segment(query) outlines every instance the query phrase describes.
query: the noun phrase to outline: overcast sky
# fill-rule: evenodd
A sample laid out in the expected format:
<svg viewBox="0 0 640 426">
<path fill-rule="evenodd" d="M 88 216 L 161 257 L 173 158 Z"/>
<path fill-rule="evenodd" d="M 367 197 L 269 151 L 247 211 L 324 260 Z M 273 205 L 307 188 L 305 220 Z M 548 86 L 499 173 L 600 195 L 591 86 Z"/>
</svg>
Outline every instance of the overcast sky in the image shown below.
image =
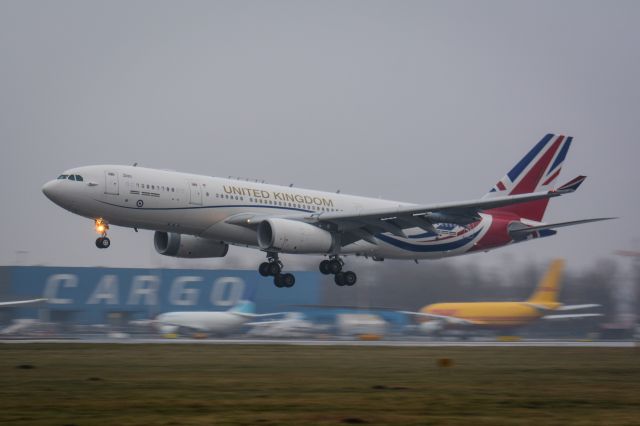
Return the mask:
<svg viewBox="0 0 640 426">
<path fill-rule="evenodd" d="M 583 173 L 590 177 L 577 193 L 551 201 L 545 220 L 560 221 L 603 216 L 621 216 L 620 220 L 560 229 L 557 236 L 471 257 L 473 261 L 496 265 L 506 261 L 544 261 L 557 256 L 568 257 L 570 265 L 586 266 L 618 249 L 640 249 L 638 177 L 640 146 L 640 2 L 540 1 L 319 1 L 315 2 L 171 1 L 6 1 L 0 1 L 0 198 L 0 264 L 23 262 L 52 265 L 90 265 L 147 267 L 161 264 L 180 267 L 241 265 L 252 268 L 259 257 L 233 247 L 234 259 L 199 262 L 164 260 L 152 250 L 152 233 L 113 227 L 111 249 L 97 251 L 92 222 L 61 209 L 43 196 L 41 186 L 69 167 L 102 163 L 133 164 L 212 175 L 259 178 L 273 183 L 423 203 L 463 200 L 480 197 L 548 131 L 575 136 L 560 182 Z"/>
</svg>

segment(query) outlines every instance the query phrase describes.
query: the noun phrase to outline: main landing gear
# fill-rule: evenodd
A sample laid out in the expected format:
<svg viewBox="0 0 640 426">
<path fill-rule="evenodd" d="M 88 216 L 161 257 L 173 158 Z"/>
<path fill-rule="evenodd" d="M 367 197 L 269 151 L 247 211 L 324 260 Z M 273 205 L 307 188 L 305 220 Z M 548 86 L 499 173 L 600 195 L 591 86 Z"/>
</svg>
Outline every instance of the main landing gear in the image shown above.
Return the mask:
<svg viewBox="0 0 640 426">
<path fill-rule="evenodd" d="M 357 277 L 355 273 L 351 271 L 342 271 L 344 264 L 343 260 L 337 256 L 331 256 L 330 259 L 321 261 L 319 266 L 320 272 L 326 275 L 333 274 L 335 283 L 339 286 L 351 286 L 355 284 L 357 280 Z"/>
<path fill-rule="evenodd" d="M 267 277 L 268 276 L 273 276 L 275 286 L 279 288 L 286 287 L 292 287 L 295 283 L 295 276 L 290 273 L 281 273 L 283 266 L 282 262 L 279 259 L 277 253 L 267 253 L 267 262 L 260 263 L 259 270 L 260 275 Z"/>
<path fill-rule="evenodd" d="M 110 245 L 110 240 L 107 236 L 107 231 L 109 227 L 108 223 L 104 220 L 100 218 L 95 220 L 95 229 L 97 233 L 101 235 L 101 237 L 97 238 L 95 243 L 97 248 L 102 249 L 107 249 Z"/>
</svg>

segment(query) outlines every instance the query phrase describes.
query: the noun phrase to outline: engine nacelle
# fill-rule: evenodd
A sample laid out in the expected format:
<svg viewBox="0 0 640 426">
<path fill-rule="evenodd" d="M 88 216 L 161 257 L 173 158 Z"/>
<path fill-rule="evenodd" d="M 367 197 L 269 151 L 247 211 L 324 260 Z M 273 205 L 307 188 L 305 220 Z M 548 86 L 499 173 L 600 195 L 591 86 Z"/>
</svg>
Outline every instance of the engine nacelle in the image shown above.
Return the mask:
<svg viewBox="0 0 640 426">
<path fill-rule="evenodd" d="M 277 218 L 271 218 L 261 222 L 258 227 L 258 243 L 261 249 L 271 251 L 293 253 L 327 253 L 331 250 L 333 243 L 333 237 L 331 233 L 308 223 L 292 220 Z"/>
<path fill-rule="evenodd" d="M 228 244 L 221 241 L 211 240 L 183 234 L 156 231 L 154 235 L 154 245 L 157 252 L 163 255 L 182 258 L 207 258 L 224 257 L 228 251 Z"/>
<path fill-rule="evenodd" d="M 424 334 L 428 334 L 428 335 L 436 333 L 440 331 L 444 328 L 442 321 L 434 320 L 425 321 L 420 323 L 418 327 L 419 331 Z"/>
</svg>

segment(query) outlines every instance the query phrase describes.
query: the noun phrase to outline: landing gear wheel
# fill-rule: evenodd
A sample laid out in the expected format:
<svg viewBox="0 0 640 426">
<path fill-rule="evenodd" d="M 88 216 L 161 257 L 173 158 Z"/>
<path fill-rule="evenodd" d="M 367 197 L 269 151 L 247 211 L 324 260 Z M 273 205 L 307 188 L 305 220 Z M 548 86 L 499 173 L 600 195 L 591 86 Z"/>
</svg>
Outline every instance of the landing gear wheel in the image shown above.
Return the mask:
<svg viewBox="0 0 640 426">
<path fill-rule="evenodd" d="M 342 269 L 342 264 L 338 259 L 334 259 L 329 261 L 329 267 L 328 269 L 331 274 L 338 274 Z"/>
<path fill-rule="evenodd" d="M 258 271 L 261 276 L 266 277 L 271 275 L 270 272 L 270 263 L 266 262 L 260 263 Z"/>
<path fill-rule="evenodd" d="M 101 237 L 97 238 L 95 243 L 98 248 L 101 249 L 105 249 L 109 247 L 110 245 L 110 239 L 106 237 Z"/>
<path fill-rule="evenodd" d="M 281 283 L 282 283 L 284 287 L 292 287 L 295 283 L 295 277 L 293 274 L 287 273 L 280 276 L 281 278 Z"/>
<path fill-rule="evenodd" d="M 330 268 L 330 261 L 328 260 L 324 260 L 320 262 L 319 269 L 321 273 L 325 275 L 329 275 L 331 273 Z"/>
<path fill-rule="evenodd" d="M 282 275 L 278 274 L 274 275 L 274 285 L 279 288 L 280 288 L 284 287 L 283 278 L 282 280 Z"/>
<path fill-rule="evenodd" d="M 344 273 L 340 272 L 339 272 L 335 274 L 334 279 L 335 283 L 339 286 L 343 286 L 347 283 L 345 283 Z"/>
<path fill-rule="evenodd" d="M 355 284 L 357 280 L 357 277 L 355 273 L 351 271 L 349 271 L 342 273 L 343 277 L 342 279 L 344 283 L 344 285 L 349 286 L 351 286 Z"/>
<path fill-rule="evenodd" d="M 281 267 L 279 263 L 277 262 L 271 262 L 269 263 L 268 264 L 268 268 L 267 270 L 269 274 L 270 275 L 274 276 L 274 277 L 279 275 L 281 271 Z"/>
</svg>

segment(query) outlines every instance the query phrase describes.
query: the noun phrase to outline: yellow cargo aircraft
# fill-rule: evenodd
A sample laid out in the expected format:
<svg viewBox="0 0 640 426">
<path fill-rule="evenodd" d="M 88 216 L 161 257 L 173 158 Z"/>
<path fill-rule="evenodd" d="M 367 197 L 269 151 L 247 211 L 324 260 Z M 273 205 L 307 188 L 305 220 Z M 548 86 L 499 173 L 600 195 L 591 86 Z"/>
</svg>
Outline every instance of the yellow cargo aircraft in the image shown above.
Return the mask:
<svg viewBox="0 0 640 426">
<path fill-rule="evenodd" d="M 544 277 L 532 295 L 528 300 L 519 302 L 478 302 L 456 303 L 439 303 L 426 306 L 419 312 L 399 311 L 406 314 L 417 316 L 423 319 L 420 325 L 421 332 L 434 332 L 444 328 L 468 327 L 501 328 L 512 328 L 525 325 L 538 319 L 553 320 L 592 317 L 602 315 L 596 313 L 574 314 L 554 314 L 558 312 L 598 307 L 598 304 L 564 305 L 557 300 L 564 264 L 564 260 L 559 259 L 553 261 Z"/>
</svg>

